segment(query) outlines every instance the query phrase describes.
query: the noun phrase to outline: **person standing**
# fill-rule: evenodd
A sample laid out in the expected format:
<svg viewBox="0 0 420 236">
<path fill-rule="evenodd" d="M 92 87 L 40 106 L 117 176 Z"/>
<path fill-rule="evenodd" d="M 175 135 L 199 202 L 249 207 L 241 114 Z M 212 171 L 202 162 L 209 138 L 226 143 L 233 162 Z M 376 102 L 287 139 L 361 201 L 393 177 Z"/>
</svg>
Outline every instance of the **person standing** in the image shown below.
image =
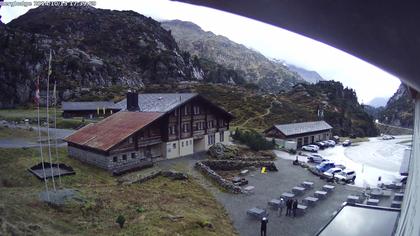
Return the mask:
<svg viewBox="0 0 420 236">
<path fill-rule="evenodd" d="M 286 216 L 290 216 L 291 214 L 292 201 L 289 197 L 289 199 L 287 199 L 286 204 L 286 209 L 287 207 L 286 212 Z"/>
<path fill-rule="evenodd" d="M 285 202 L 283 198 L 280 198 L 280 200 L 278 210 L 278 216 L 280 217 L 282 214 L 283 209 L 285 206 Z"/>
<path fill-rule="evenodd" d="M 293 217 L 296 217 L 296 213 L 298 204 L 298 200 L 296 199 L 294 199 L 292 205 Z"/>
<path fill-rule="evenodd" d="M 267 234 L 267 227 L 268 219 L 267 217 L 263 217 L 261 220 L 261 236 L 266 236 Z"/>
</svg>

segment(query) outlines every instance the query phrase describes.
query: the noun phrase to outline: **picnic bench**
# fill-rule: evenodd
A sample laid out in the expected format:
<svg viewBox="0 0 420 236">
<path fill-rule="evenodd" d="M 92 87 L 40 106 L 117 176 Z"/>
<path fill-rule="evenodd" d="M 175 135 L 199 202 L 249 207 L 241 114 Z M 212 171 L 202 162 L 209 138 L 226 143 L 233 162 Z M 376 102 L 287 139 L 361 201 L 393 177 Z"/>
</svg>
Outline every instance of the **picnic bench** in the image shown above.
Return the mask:
<svg viewBox="0 0 420 236">
<path fill-rule="evenodd" d="M 325 199 L 327 196 L 327 192 L 325 191 L 321 191 L 317 190 L 319 191 L 315 191 L 314 196 L 317 198 L 321 199 Z"/>
<path fill-rule="evenodd" d="M 325 191 L 328 192 L 332 192 L 335 188 L 335 186 L 331 185 L 325 185 L 321 188 Z"/>
<path fill-rule="evenodd" d="M 314 183 L 312 182 L 305 181 L 301 184 L 304 188 L 311 189 L 313 187 Z"/>
<path fill-rule="evenodd" d="M 394 200 L 397 201 L 402 201 L 404 196 L 404 194 L 402 193 L 395 193 L 394 196 Z"/>
<path fill-rule="evenodd" d="M 304 187 L 299 187 L 297 186 L 292 188 L 292 192 L 296 195 L 302 195 L 304 193 L 305 189 Z"/>
<path fill-rule="evenodd" d="M 294 198 L 295 196 L 295 194 L 287 192 L 284 193 L 280 196 L 287 200 L 288 199 Z"/>
<path fill-rule="evenodd" d="M 391 208 L 401 208 L 401 206 L 402 202 L 400 201 L 394 201 L 396 200 L 392 201 L 391 206 Z"/>
<path fill-rule="evenodd" d="M 307 197 L 303 199 L 303 203 L 304 203 L 308 206 L 314 206 L 319 199 L 315 197 Z"/>
<path fill-rule="evenodd" d="M 347 198 L 347 202 L 351 204 L 359 203 L 360 199 L 358 196 L 353 195 L 349 195 Z"/>
<path fill-rule="evenodd" d="M 248 215 L 255 218 L 259 219 L 259 220 L 263 218 L 263 217 L 267 217 L 268 216 L 268 212 L 264 209 L 258 208 L 259 207 L 255 207 L 247 210 L 247 215 Z"/>
<path fill-rule="evenodd" d="M 307 206 L 305 205 L 298 204 L 296 211 L 296 215 L 298 216 L 301 216 L 305 214 L 306 212 Z"/>
<path fill-rule="evenodd" d="M 379 199 L 374 199 L 372 198 L 366 201 L 368 202 L 366 203 L 367 205 L 378 206 L 379 202 Z"/>
<path fill-rule="evenodd" d="M 278 209 L 278 208 L 280 205 L 280 200 L 278 199 L 273 199 L 269 201 L 268 204 L 269 206 L 273 208 Z"/>
</svg>

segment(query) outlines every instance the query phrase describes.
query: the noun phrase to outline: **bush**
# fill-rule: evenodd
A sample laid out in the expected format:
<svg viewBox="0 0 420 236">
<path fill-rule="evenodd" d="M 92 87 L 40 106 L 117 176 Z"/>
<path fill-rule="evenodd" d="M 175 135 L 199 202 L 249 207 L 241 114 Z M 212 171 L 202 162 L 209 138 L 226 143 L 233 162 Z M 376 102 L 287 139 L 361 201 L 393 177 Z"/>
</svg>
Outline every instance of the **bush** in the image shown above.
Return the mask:
<svg viewBox="0 0 420 236">
<path fill-rule="evenodd" d="M 266 140 L 261 134 L 254 130 L 248 130 L 242 131 L 237 128 L 235 131 L 234 135 L 232 135 L 232 138 L 246 145 L 254 151 L 265 150 L 273 149 L 275 146 L 275 142 L 271 141 L 271 142 Z"/>
<path fill-rule="evenodd" d="M 125 221 L 125 217 L 123 215 L 119 215 L 116 220 L 116 223 L 118 223 L 121 229 L 122 228 L 123 228 Z"/>
</svg>

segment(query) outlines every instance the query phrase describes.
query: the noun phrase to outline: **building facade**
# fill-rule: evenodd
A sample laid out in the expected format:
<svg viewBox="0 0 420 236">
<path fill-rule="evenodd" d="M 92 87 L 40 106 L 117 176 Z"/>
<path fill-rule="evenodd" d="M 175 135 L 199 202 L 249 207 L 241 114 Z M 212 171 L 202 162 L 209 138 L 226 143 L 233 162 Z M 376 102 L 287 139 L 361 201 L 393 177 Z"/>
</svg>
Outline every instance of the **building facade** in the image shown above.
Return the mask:
<svg viewBox="0 0 420 236">
<path fill-rule="evenodd" d="M 97 101 L 95 102 L 62 102 L 62 108 L 63 112 L 62 114 L 63 118 L 82 117 L 91 119 L 99 117 L 106 117 L 120 110 L 119 108 L 114 108 L 114 102 L 110 101 Z"/>
<path fill-rule="evenodd" d="M 218 142 L 227 144 L 230 136 L 229 123 L 233 118 L 231 114 L 207 100 L 197 94 L 138 94 L 129 93 L 127 99 L 118 104 L 121 111 L 95 124 L 88 125 L 65 139 L 68 143 L 69 155 L 80 160 L 97 166 L 115 173 L 119 173 L 146 165 L 158 160 L 175 158 L 205 151 L 211 146 Z"/>
<path fill-rule="evenodd" d="M 282 146 L 285 146 L 286 142 L 290 142 L 295 143 L 296 148 L 300 148 L 301 146 L 313 143 L 319 141 L 327 140 L 332 138 L 332 134 L 331 132 L 332 128 L 327 122 L 323 121 L 316 121 L 312 122 L 293 123 L 287 124 L 275 125 L 264 131 L 266 137 L 275 139 L 276 143 Z"/>
</svg>

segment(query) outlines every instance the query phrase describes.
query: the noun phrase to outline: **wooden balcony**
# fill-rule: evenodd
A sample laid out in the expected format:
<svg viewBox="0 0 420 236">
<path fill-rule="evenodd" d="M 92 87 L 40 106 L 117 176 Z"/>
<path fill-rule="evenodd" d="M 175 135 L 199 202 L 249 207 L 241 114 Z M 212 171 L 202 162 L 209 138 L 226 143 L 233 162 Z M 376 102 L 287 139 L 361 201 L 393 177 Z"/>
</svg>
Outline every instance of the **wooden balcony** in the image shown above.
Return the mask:
<svg viewBox="0 0 420 236">
<path fill-rule="evenodd" d="M 151 137 L 140 139 L 138 141 L 138 147 L 142 147 L 158 144 L 162 142 L 161 136 L 153 136 L 155 137 Z"/>
</svg>

